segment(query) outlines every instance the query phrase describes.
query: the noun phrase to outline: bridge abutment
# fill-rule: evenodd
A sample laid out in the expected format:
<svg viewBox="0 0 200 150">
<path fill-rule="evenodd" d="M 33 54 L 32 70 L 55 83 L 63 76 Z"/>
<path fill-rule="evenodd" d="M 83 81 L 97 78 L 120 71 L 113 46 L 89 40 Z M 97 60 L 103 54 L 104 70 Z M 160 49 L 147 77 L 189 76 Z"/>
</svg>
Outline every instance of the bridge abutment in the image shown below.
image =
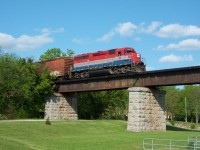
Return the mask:
<svg viewBox="0 0 200 150">
<path fill-rule="evenodd" d="M 133 87 L 128 89 L 129 91 L 129 104 L 128 119 L 128 123 L 127 130 L 137 132 L 142 132 L 161 131 L 166 131 L 165 107 L 165 91 L 164 91 L 157 89 L 141 87 Z"/>
<path fill-rule="evenodd" d="M 49 119 L 63 119 L 76 120 L 78 119 L 77 110 L 77 99 L 74 94 L 70 93 L 62 93 L 64 94 L 58 93 L 53 93 L 48 97 L 46 98 L 45 111 L 45 119 L 49 117 Z"/>
</svg>

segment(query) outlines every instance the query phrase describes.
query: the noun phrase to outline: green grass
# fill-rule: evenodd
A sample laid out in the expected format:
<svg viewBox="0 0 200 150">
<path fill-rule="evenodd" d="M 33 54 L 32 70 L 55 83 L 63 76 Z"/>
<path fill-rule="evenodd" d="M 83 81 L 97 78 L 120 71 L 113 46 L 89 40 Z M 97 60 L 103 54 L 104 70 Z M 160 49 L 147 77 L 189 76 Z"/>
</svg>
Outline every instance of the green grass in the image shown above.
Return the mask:
<svg viewBox="0 0 200 150">
<path fill-rule="evenodd" d="M 142 150 L 142 143 L 144 138 L 156 138 L 179 139 L 187 139 L 188 136 L 192 135 L 197 134 L 197 132 L 188 130 L 179 130 L 179 128 L 169 127 L 166 132 L 158 132 L 138 133 L 127 131 L 127 122 L 123 121 L 101 120 L 95 120 L 89 121 L 80 120 L 76 121 L 57 121 L 55 122 L 51 121 L 51 125 L 46 125 L 45 122 L 0 122 L 0 150 L 27 150 L 31 149 L 36 150 L 96 150 Z"/>
</svg>

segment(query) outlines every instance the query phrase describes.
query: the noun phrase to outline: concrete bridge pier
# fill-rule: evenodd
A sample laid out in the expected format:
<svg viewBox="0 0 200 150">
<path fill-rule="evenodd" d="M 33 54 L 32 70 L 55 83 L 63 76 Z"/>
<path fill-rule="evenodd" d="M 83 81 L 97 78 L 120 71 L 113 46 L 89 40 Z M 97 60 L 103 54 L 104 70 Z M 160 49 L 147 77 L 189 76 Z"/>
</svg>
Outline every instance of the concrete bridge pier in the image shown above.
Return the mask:
<svg viewBox="0 0 200 150">
<path fill-rule="evenodd" d="M 45 111 L 45 119 L 49 117 L 49 119 L 63 119 L 76 120 L 78 119 L 77 110 L 77 99 L 73 93 L 53 93 L 53 94 L 46 98 Z"/>
<path fill-rule="evenodd" d="M 141 87 L 132 87 L 128 89 L 129 93 L 129 104 L 128 119 L 128 123 L 127 130 L 137 132 L 143 132 L 162 131 L 166 131 L 165 107 L 165 91 L 157 89 Z"/>
</svg>

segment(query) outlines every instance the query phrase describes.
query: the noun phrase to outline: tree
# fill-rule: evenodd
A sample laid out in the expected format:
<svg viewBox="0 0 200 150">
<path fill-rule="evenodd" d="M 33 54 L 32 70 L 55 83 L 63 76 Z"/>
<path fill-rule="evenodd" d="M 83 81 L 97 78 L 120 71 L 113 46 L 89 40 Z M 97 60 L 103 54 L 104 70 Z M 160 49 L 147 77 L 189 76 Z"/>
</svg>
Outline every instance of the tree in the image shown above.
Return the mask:
<svg viewBox="0 0 200 150">
<path fill-rule="evenodd" d="M 103 115 L 102 113 L 102 117 L 110 119 L 125 119 L 126 114 L 127 116 L 128 104 L 128 91 L 126 90 L 110 90 L 112 91 L 107 91 L 106 94 L 106 98 L 105 100 L 107 104 L 107 107 L 105 109 Z"/>
<path fill-rule="evenodd" d="M 28 117 L 43 117 L 43 114 L 40 113 L 44 111 L 45 99 L 45 97 L 51 93 L 53 92 L 54 87 L 52 83 L 52 76 L 50 76 L 50 73 L 46 68 L 43 70 L 40 69 L 38 64 L 37 63 L 33 63 L 32 60 L 28 59 L 24 65 L 23 65 L 27 73 L 26 83 L 24 85 L 23 83 L 24 90 L 25 88 L 24 92 L 25 94 L 26 91 L 26 95 L 24 94 L 24 101 L 19 107 L 20 108 L 25 111 L 28 115 Z"/>
<path fill-rule="evenodd" d="M 73 50 L 69 49 L 67 49 L 67 51 L 66 55 L 69 57 L 73 57 L 75 53 Z"/>
<path fill-rule="evenodd" d="M 79 93 L 77 94 L 78 100 L 78 114 L 79 118 L 84 119 L 95 119 L 100 118 L 100 117 L 103 112 L 105 108 L 105 103 L 104 105 L 103 101 L 105 94 L 105 92 L 88 92 L 86 93 Z"/>
<path fill-rule="evenodd" d="M 187 98 L 187 102 L 188 108 L 187 107 L 189 115 L 189 116 L 191 119 L 191 121 L 195 121 L 193 119 L 194 116 L 197 124 L 198 123 L 200 111 L 200 86 L 194 85 L 188 85 L 184 87 L 183 92 L 183 96 Z"/>
<path fill-rule="evenodd" d="M 163 88 L 166 92 L 165 100 L 166 102 L 166 111 L 168 115 L 168 116 L 172 121 L 175 116 L 178 119 L 182 118 L 184 114 L 184 104 L 181 100 L 180 102 L 180 91 L 174 86 L 168 86 Z"/>
<path fill-rule="evenodd" d="M 95 92 L 81 93 L 77 94 L 79 102 L 78 103 L 78 114 L 79 118 L 84 119 L 97 119 L 101 118 L 112 119 L 126 119 L 124 118 L 128 108 L 128 94 L 127 90 L 114 90 L 112 91 L 107 91 Z"/>
<path fill-rule="evenodd" d="M 40 112 L 44 109 L 45 100 L 45 96 L 53 91 L 52 80 L 48 70 L 44 70 L 40 71 L 37 63 L 33 63 L 33 59 L 26 59 L 20 58 L 13 54 L 6 53 L 0 56 L 0 114 L 3 114 L 7 116 L 7 118 L 14 118 L 39 117 Z"/>
<path fill-rule="evenodd" d="M 68 48 L 66 53 L 65 53 L 60 50 L 60 48 L 50 48 L 52 49 L 48 49 L 43 55 L 41 55 L 39 59 L 42 61 L 55 59 L 56 58 L 68 56 L 69 57 L 73 57 L 73 56 L 75 53 L 73 50 L 69 49 Z"/>
<path fill-rule="evenodd" d="M 14 109 L 13 106 L 15 102 L 14 101 L 13 97 L 17 97 L 20 96 L 21 90 L 21 82 L 25 81 L 24 80 L 23 77 L 23 72 L 21 72 L 20 68 L 17 63 L 18 59 L 15 55 L 11 54 L 3 54 L 0 58 L 0 83 L 1 103 L 0 101 L 1 106 L 0 108 L 1 108 L 0 112 L 3 113 L 13 114 Z"/>
<path fill-rule="evenodd" d="M 0 45 L 0 56 L 3 55 L 3 52 Z"/>
<path fill-rule="evenodd" d="M 54 58 L 63 57 L 67 55 L 61 51 L 60 48 L 50 48 L 52 49 L 48 49 L 43 55 L 41 55 L 39 59 L 42 61 L 56 59 Z"/>
</svg>

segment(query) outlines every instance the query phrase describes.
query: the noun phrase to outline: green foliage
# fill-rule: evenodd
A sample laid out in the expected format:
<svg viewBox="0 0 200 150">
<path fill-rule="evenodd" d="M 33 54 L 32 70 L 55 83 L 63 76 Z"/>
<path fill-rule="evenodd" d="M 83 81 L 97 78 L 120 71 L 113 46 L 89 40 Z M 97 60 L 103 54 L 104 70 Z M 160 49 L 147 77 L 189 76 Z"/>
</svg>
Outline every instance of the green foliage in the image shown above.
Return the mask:
<svg viewBox="0 0 200 150">
<path fill-rule="evenodd" d="M 48 117 L 45 122 L 46 125 L 51 125 L 51 123 L 49 119 L 49 117 Z"/>
<path fill-rule="evenodd" d="M 188 104 L 187 108 L 191 121 L 194 121 L 191 119 L 196 118 L 196 123 L 198 123 L 198 119 L 200 114 L 200 86 L 198 85 L 192 85 L 194 86 L 189 85 L 187 86 L 185 86 L 185 87 L 182 94 L 185 98 L 186 96 L 187 102 L 187 106 Z"/>
<path fill-rule="evenodd" d="M 67 49 L 67 51 L 66 55 L 69 57 L 73 57 L 75 53 L 73 50 L 69 49 Z"/>
<path fill-rule="evenodd" d="M 6 115 L 0 114 L 0 120 L 7 120 L 7 119 Z"/>
<path fill-rule="evenodd" d="M 182 114 L 182 105 L 181 105 L 182 103 L 180 101 L 180 95 L 179 90 L 172 86 L 170 87 L 164 87 L 164 89 L 166 92 L 165 101 L 166 99 L 166 111 L 171 113 L 173 118 L 174 115 L 175 116 Z"/>
<path fill-rule="evenodd" d="M 56 58 L 63 57 L 67 55 L 61 51 L 60 48 L 50 48 L 52 49 L 48 49 L 43 55 L 41 55 L 39 59 L 42 61 L 55 59 Z"/>
<path fill-rule="evenodd" d="M 0 114 L 6 115 L 8 119 L 17 118 L 25 118 L 40 117 L 41 113 L 44 109 L 45 100 L 45 96 L 53 91 L 52 80 L 51 82 L 51 77 L 48 71 L 46 70 L 39 71 L 39 65 L 35 63 L 34 64 L 32 59 L 24 59 L 20 58 L 13 54 L 4 54 L 0 56 L 0 110 Z"/>
<path fill-rule="evenodd" d="M 170 120 L 170 124 L 173 126 L 175 126 L 175 121 L 174 120 Z"/>
<path fill-rule="evenodd" d="M 190 126 L 191 129 L 195 129 L 196 128 L 196 124 L 195 123 L 191 123 Z"/>
<path fill-rule="evenodd" d="M 77 95 L 78 99 L 78 115 L 80 119 L 125 119 L 126 111 L 127 113 L 128 103 L 128 94 L 127 90 L 118 90 L 114 91 L 108 91 L 96 92 L 80 93 Z"/>
<path fill-rule="evenodd" d="M 174 87 L 164 87 L 164 89 L 166 92 L 166 98 L 165 96 L 166 102 L 166 111 L 171 114 L 172 114 L 173 118 L 173 119 L 177 120 L 181 121 L 180 120 L 184 121 L 186 116 L 186 111 L 187 113 L 187 117 L 188 121 L 196 121 L 197 124 L 199 122 L 200 108 L 200 86 L 198 85 L 186 85 L 188 86 L 184 86 L 184 88 L 180 90 Z"/>
<path fill-rule="evenodd" d="M 48 49 L 43 55 L 41 55 L 39 59 L 42 61 L 55 59 L 56 58 L 68 56 L 69 57 L 73 57 L 73 56 L 75 53 L 73 50 L 69 49 L 68 48 L 66 53 L 62 52 L 60 48 L 50 48 L 52 49 Z"/>
</svg>

